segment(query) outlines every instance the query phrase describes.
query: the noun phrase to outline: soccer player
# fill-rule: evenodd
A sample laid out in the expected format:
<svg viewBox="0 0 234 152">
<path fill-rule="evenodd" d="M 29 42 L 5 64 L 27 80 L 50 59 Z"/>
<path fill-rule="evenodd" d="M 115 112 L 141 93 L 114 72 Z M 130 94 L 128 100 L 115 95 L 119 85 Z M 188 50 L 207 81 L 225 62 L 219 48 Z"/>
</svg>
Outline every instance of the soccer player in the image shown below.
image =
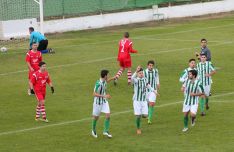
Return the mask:
<svg viewBox="0 0 234 152">
<path fill-rule="evenodd" d="M 46 117 L 45 103 L 46 89 L 46 84 L 48 84 L 51 88 L 52 95 L 54 92 L 54 88 L 51 81 L 50 77 L 47 71 L 46 70 L 46 63 L 44 62 L 40 62 L 39 65 L 40 69 L 34 73 L 31 79 L 30 85 L 33 89 L 38 102 L 36 110 L 36 115 L 35 119 L 36 121 L 41 120 L 45 122 L 48 122 L 48 119 Z M 42 114 L 42 119 L 40 119 L 40 115 Z"/>
<path fill-rule="evenodd" d="M 182 92 L 186 91 L 183 107 L 184 119 L 184 127 L 182 131 L 185 132 L 188 130 L 188 116 L 190 112 L 191 118 L 191 125 L 194 126 L 195 124 L 196 115 L 198 107 L 198 103 L 199 97 L 200 96 L 204 95 L 204 91 L 203 87 L 201 83 L 197 78 L 196 80 L 197 74 L 198 74 L 196 70 L 190 70 L 189 73 L 189 77 L 183 85 L 181 91 L 182 89 Z"/>
<path fill-rule="evenodd" d="M 27 52 L 26 57 L 26 62 L 29 70 L 28 75 L 29 83 L 30 85 L 30 80 L 34 72 L 38 71 L 40 68 L 39 69 L 39 64 L 42 60 L 42 56 L 41 52 L 37 51 L 38 45 L 38 44 L 34 42 L 32 45 L 32 49 Z M 29 84 L 28 95 L 34 94 L 33 90 L 31 93 L 32 87 L 31 89 Z"/>
<path fill-rule="evenodd" d="M 147 90 L 145 89 L 148 89 L 156 94 L 157 94 L 157 90 L 154 90 L 147 81 L 147 80 L 144 76 L 143 69 L 139 66 L 138 66 L 135 73 L 132 75 L 131 79 L 134 85 L 133 105 L 134 109 L 134 113 L 136 117 L 137 135 L 141 134 L 141 117 L 146 118 L 147 118 L 148 114 L 148 107 L 146 98 L 147 94 Z"/>
<path fill-rule="evenodd" d="M 159 73 L 157 68 L 154 68 L 155 62 L 153 60 L 149 60 L 151 61 L 148 61 L 147 65 L 147 69 L 144 70 L 144 76 L 147 80 L 147 81 L 153 89 L 154 89 L 157 93 L 160 87 L 159 78 Z M 152 123 L 152 119 L 154 108 L 154 107 L 156 100 L 156 94 L 153 92 L 149 90 L 151 89 L 147 89 L 147 93 L 148 107 L 149 105 L 148 110 L 148 124 L 151 124 Z"/>
<path fill-rule="evenodd" d="M 196 60 L 194 59 L 190 59 L 189 62 L 189 67 L 184 70 L 181 74 L 179 80 L 182 84 L 188 79 L 188 75 L 189 71 L 195 69 L 196 70 L 195 66 L 196 68 Z"/>
<path fill-rule="evenodd" d="M 209 100 L 208 98 L 210 94 L 211 86 L 211 76 L 213 76 L 216 72 L 215 68 L 214 67 L 210 61 L 207 61 L 207 58 L 205 54 L 200 54 L 201 58 L 201 61 L 197 64 L 198 76 L 198 77 L 202 84 L 205 92 L 205 96 L 202 98 L 200 98 L 199 104 L 202 116 L 205 116 L 204 107 L 205 104 L 206 106 L 207 111 L 209 109 L 208 100 Z"/>
<path fill-rule="evenodd" d="M 117 81 L 127 67 L 128 71 L 127 74 L 128 80 L 128 85 L 132 84 L 131 83 L 131 76 L 132 74 L 131 69 L 132 63 L 130 53 L 137 53 L 137 50 L 134 50 L 132 46 L 133 44 L 131 40 L 129 38 L 129 33 L 127 32 L 124 33 L 124 38 L 119 41 L 119 48 L 118 57 L 117 59 L 119 62 L 120 69 L 119 70 L 115 76 L 114 86 L 115 85 L 117 84 Z"/>
<path fill-rule="evenodd" d="M 199 61 L 201 57 L 200 54 L 205 54 L 207 58 L 207 61 L 211 61 L 211 52 L 207 46 L 207 40 L 203 38 L 202 40 L 201 38 L 201 49 L 200 53 L 196 52 L 196 55 L 198 59 Z"/>
<path fill-rule="evenodd" d="M 107 70 L 102 70 L 100 75 L 101 75 L 100 79 L 96 81 L 93 94 L 94 95 L 93 110 L 92 130 L 92 136 L 96 138 L 97 138 L 96 125 L 98 120 L 101 113 L 105 113 L 105 118 L 103 135 L 109 137 L 107 138 L 112 138 L 112 136 L 109 132 L 110 124 L 110 111 L 109 104 L 107 99 L 109 99 L 111 98 L 110 94 L 108 94 L 106 93 L 107 83 L 114 79 L 115 78 L 112 78 L 108 79 L 108 75 L 109 71 Z"/>
<path fill-rule="evenodd" d="M 47 49 L 48 43 L 48 41 L 46 37 L 39 32 L 34 31 L 34 28 L 32 27 L 29 28 L 30 38 L 30 50 L 32 47 L 33 42 L 39 43 L 38 50 L 39 51 L 44 54 L 45 53 L 55 53 L 52 49 L 48 48 L 50 49 Z"/>
</svg>

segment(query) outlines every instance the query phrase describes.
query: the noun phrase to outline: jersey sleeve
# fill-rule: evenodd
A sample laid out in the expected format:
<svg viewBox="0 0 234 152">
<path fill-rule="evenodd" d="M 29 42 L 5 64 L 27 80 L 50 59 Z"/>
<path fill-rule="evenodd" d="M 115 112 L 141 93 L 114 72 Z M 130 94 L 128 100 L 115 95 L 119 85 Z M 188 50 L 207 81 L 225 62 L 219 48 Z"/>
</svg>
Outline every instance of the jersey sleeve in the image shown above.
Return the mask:
<svg viewBox="0 0 234 152">
<path fill-rule="evenodd" d="M 39 54 L 39 64 L 42 60 L 42 55 L 40 51 Z"/>
<path fill-rule="evenodd" d="M 160 84 L 159 79 L 159 72 L 156 68 L 156 83 L 157 85 Z"/>
<path fill-rule="evenodd" d="M 35 73 L 34 73 L 32 77 L 31 76 L 31 80 L 30 80 L 33 85 L 36 83 L 37 77 Z"/>
<path fill-rule="evenodd" d="M 51 80 L 49 75 L 48 73 L 48 77 L 46 82 L 49 84 L 50 82 L 51 84 Z"/>
<path fill-rule="evenodd" d="M 201 83 L 200 83 L 198 87 L 198 91 L 201 93 L 204 93 L 204 89 Z"/>
<path fill-rule="evenodd" d="M 134 50 L 132 44 L 132 42 L 130 40 L 129 47 L 129 52 L 133 53 L 137 53 L 137 50 Z"/>
<path fill-rule="evenodd" d="M 136 72 L 132 75 L 131 79 L 134 84 L 137 83 L 137 77 L 136 79 L 137 73 Z"/>
<path fill-rule="evenodd" d="M 213 71 L 215 71 L 215 68 L 211 62 L 209 62 L 210 66 L 210 70 Z"/>
<path fill-rule="evenodd" d="M 30 38 L 30 44 L 29 42 L 30 49 L 32 47 L 33 39 L 34 39 L 34 35 L 35 34 L 31 33 Z"/>
<path fill-rule="evenodd" d="M 30 62 L 30 56 L 29 51 L 26 55 L 25 61 L 28 62 Z"/>
<path fill-rule="evenodd" d="M 99 87 L 100 87 L 100 83 L 97 81 L 94 88 L 94 92 L 98 93 Z"/>
<path fill-rule="evenodd" d="M 185 82 L 187 77 L 187 73 L 185 69 L 181 74 L 179 80 L 182 84 L 183 83 Z"/>
</svg>

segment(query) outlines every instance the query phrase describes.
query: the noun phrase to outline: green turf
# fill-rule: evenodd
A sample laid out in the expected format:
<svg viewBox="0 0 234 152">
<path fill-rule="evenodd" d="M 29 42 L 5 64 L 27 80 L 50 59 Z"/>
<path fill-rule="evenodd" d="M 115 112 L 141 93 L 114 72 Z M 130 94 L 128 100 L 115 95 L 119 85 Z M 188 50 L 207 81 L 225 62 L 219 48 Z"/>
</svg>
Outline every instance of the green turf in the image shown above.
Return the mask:
<svg viewBox="0 0 234 152">
<path fill-rule="evenodd" d="M 97 30 L 73 32 L 48 36 L 51 47 L 55 49 L 56 54 L 43 56 L 54 84 L 56 93 L 51 95 L 49 88 L 46 99 L 47 116 L 51 123 L 46 124 L 34 121 L 36 101 L 34 96 L 27 96 L 27 76 L 25 60 L 25 49 L 28 43 L 22 43 L 19 47 L 12 44 L 7 54 L 0 53 L 0 93 L 0 152 L 30 152 L 34 151 L 63 152 L 110 151 L 114 152 L 163 151 L 213 151 L 233 151 L 234 131 L 233 111 L 234 105 L 233 73 L 234 66 L 233 61 L 234 55 L 233 51 L 234 45 L 234 15 L 222 18 L 206 20 L 192 20 L 180 22 L 168 22 L 161 24 L 126 26 Z M 152 125 L 148 126 L 145 119 L 142 123 L 142 135 L 136 136 L 135 118 L 133 114 L 132 101 L 133 88 L 127 85 L 126 72 L 120 79 L 117 88 L 111 82 L 108 86 L 108 91 L 113 98 L 109 101 L 112 114 L 111 121 L 111 127 L 112 139 L 105 139 L 101 134 L 103 127 L 103 116 L 98 122 L 97 128 L 99 139 L 94 139 L 91 135 L 91 115 L 93 99 L 92 93 L 95 82 L 99 77 L 100 69 L 110 69 L 110 75 L 114 75 L 118 69 L 118 65 L 116 61 L 118 42 L 124 31 L 129 31 L 135 47 L 140 53 L 132 55 L 134 69 L 138 65 L 145 66 L 147 61 L 151 59 L 156 60 L 160 75 L 161 89 Z M 183 100 L 183 95 L 180 91 L 179 75 L 187 66 L 188 59 L 193 58 L 195 51 L 199 49 L 199 42 L 201 38 L 207 38 L 212 54 L 212 62 L 218 68 L 217 73 L 213 78 L 212 96 L 210 100 L 211 108 L 205 117 L 198 116 L 196 126 L 186 133 L 182 133 L 183 124 L 182 103 L 174 103 Z"/>
</svg>

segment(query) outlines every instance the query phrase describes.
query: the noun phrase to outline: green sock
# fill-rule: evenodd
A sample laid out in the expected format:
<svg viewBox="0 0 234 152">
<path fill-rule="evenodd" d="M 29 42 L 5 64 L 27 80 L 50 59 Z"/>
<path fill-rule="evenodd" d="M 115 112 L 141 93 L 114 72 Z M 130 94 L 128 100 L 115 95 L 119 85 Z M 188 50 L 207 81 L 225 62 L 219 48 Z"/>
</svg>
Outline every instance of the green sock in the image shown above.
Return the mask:
<svg viewBox="0 0 234 152">
<path fill-rule="evenodd" d="M 205 104 L 206 103 L 207 105 L 209 100 L 207 96 Z"/>
<path fill-rule="evenodd" d="M 188 128 L 188 116 L 186 117 L 184 117 L 184 128 Z"/>
<path fill-rule="evenodd" d="M 109 132 L 110 122 L 110 118 L 106 118 L 104 124 L 104 132 Z"/>
<path fill-rule="evenodd" d="M 95 131 L 96 131 L 96 125 L 97 121 L 98 120 L 94 119 L 92 121 L 92 130 Z"/>
<path fill-rule="evenodd" d="M 149 106 L 149 116 L 148 117 L 149 121 L 152 121 L 152 119 L 154 108 L 153 106 Z"/>
<path fill-rule="evenodd" d="M 140 124 L 141 120 L 140 122 L 140 117 L 136 117 L 136 121 L 137 129 L 140 129 Z"/>
<path fill-rule="evenodd" d="M 200 98 L 199 102 L 200 106 L 199 104 L 201 112 L 204 112 L 204 98 Z"/>
</svg>

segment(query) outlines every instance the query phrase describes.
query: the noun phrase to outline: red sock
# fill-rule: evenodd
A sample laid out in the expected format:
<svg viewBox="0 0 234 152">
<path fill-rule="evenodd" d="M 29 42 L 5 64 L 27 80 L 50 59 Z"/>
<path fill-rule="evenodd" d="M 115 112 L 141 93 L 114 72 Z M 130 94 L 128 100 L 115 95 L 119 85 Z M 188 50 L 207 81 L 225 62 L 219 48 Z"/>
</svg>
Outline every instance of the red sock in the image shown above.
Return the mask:
<svg viewBox="0 0 234 152">
<path fill-rule="evenodd" d="M 39 104 L 38 103 L 36 110 L 36 118 L 39 118 L 41 113 L 41 108 Z"/>
<path fill-rule="evenodd" d="M 120 79 L 118 78 L 122 75 L 123 71 L 124 70 L 120 69 L 115 76 L 116 79 Z"/>
<path fill-rule="evenodd" d="M 128 70 L 127 77 L 128 75 L 128 82 L 131 82 L 131 77 L 132 75 L 131 70 Z"/>
<path fill-rule="evenodd" d="M 46 116 L 45 105 L 42 105 L 41 108 L 42 118 L 45 119 L 46 119 Z"/>
</svg>

